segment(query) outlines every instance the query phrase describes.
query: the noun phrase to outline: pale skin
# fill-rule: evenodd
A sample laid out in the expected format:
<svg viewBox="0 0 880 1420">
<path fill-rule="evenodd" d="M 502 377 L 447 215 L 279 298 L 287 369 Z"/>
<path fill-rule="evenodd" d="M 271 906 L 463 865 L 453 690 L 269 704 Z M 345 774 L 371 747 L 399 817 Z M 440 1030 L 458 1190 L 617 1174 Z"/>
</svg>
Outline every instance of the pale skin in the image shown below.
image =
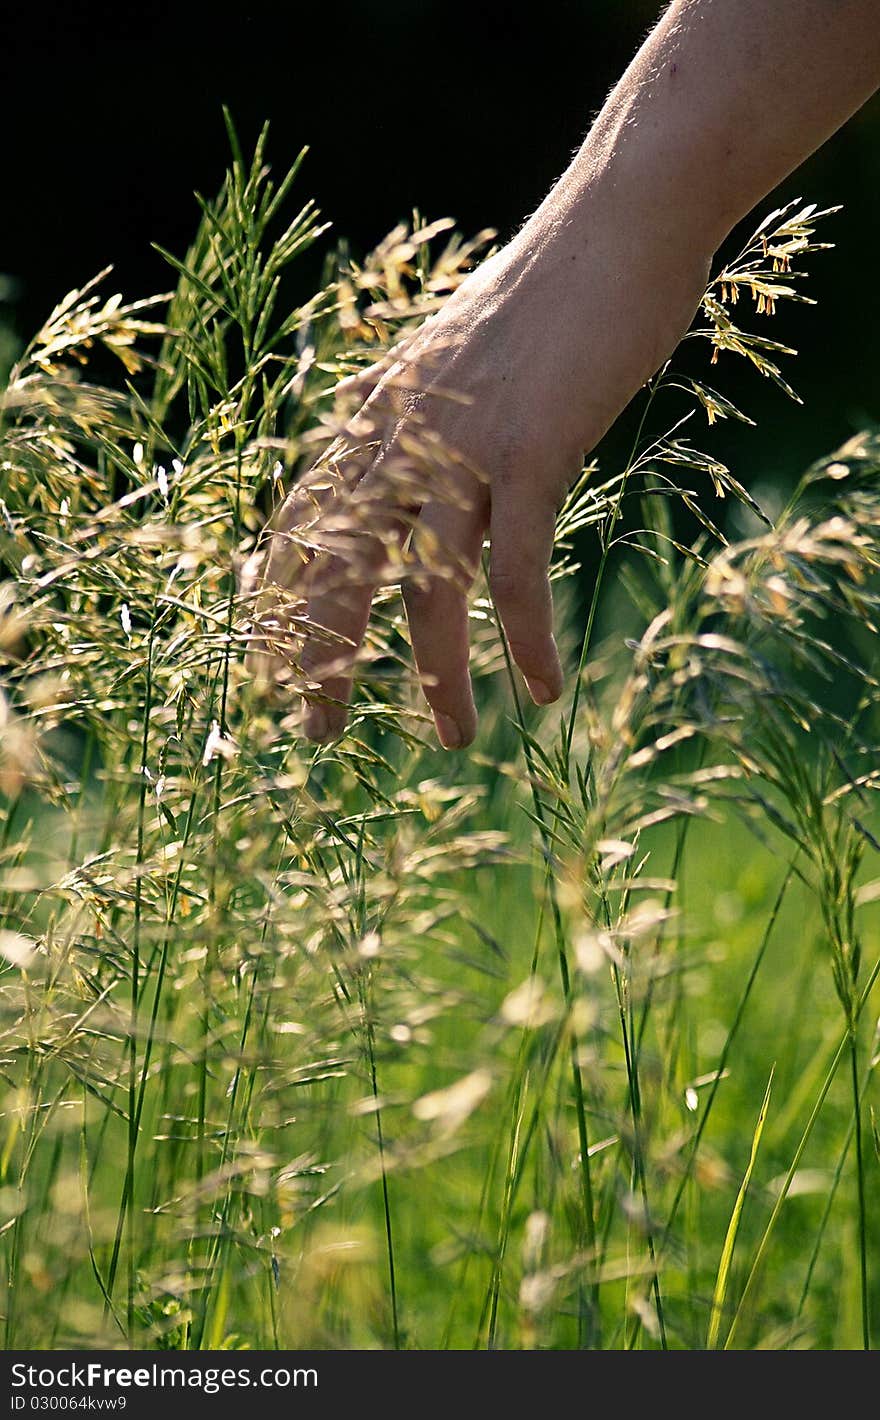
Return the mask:
<svg viewBox="0 0 880 1420">
<path fill-rule="evenodd" d="M 314 498 L 293 494 L 274 534 L 264 574 L 263 611 L 272 606 L 275 584 L 297 588 L 304 635 L 295 654 L 308 681 L 302 728 L 311 740 L 330 740 L 344 729 L 356 655 L 363 642 L 376 589 L 388 576 L 388 549 L 416 529 L 414 545 L 434 549 L 421 572 L 412 565 L 402 584 L 413 653 L 441 745 L 451 750 L 472 742 L 478 725 L 469 672 L 468 592 L 488 538 L 491 591 L 510 649 L 535 703 L 548 704 L 561 696 L 565 681 L 554 637 L 549 568 L 557 509 L 588 454 L 634 395 L 669 356 L 695 315 L 715 250 L 736 222 L 855 112 L 880 84 L 880 0 L 673 0 L 615 88 L 569 167 L 514 238 L 474 271 L 396 355 L 358 381 L 362 409 L 350 424 L 352 445 L 361 429 L 373 442 L 355 455 L 356 474 Z M 456 455 L 419 472 L 418 487 L 393 475 L 409 446 L 428 429 Z M 305 521 L 314 553 L 305 564 L 288 531 Z M 348 521 L 367 528 L 356 540 L 332 535 Z"/>
</svg>

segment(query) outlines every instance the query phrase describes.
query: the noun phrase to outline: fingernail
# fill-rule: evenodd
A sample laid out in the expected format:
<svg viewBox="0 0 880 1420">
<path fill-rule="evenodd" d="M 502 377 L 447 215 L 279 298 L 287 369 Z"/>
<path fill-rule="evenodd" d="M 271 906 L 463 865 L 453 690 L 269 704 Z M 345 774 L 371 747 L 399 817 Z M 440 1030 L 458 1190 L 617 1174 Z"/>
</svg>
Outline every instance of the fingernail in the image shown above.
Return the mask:
<svg viewBox="0 0 880 1420">
<path fill-rule="evenodd" d="M 449 749 L 455 749 L 462 746 L 464 737 L 458 723 L 452 718 L 439 712 L 434 715 L 438 735 L 444 748 Z"/>
<path fill-rule="evenodd" d="M 559 697 L 551 690 L 545 682 L 537 679 L 527 679 L 526 683 L 533 701 L 538 705 L 545 705 L 549 704 Z"/>
</svg>

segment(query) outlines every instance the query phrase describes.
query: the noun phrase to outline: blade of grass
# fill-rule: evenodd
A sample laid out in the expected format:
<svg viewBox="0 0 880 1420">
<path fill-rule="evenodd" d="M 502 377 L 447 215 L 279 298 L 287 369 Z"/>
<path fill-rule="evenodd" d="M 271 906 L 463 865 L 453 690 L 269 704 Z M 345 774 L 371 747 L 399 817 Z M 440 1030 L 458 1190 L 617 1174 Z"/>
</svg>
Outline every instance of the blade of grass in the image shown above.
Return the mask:
<svg viewBox="0 0 880 1420">
<path fill-rule="evenodd" d="M 725 1343 L 725 1349 L 732 1349 L 734 1339 L 743 1317 L 746 1303 L 750 1297 L 756 1283 L 757 1277 L 793 1180 L 825 1100 L 850 1041 L 849 1027 L 843 1034 L 834 1053 L 818 1096 L 814 1104 L 800 1139 L 782 1187 L 758 1246 Z M 867 1000 L 880 973 L 880 958 L 878 958 L 862 990 L 855 1015 L 857 1020 Z"/>
<path fill-rule="evenodd" d="M 740 1186 L 725 1236 L 718 1268 L 714 1290 L 706 1346 L 709 1351 L 717 1348 L 721 1319 L 726 1298 L 733 1254 L 743 1209 L 751 1181 L 771 1096 L 773 1077 L 776 1065 L 771 1070 L 762 1104 L 753 1134 L 749 1161 Z"/>
</svg>

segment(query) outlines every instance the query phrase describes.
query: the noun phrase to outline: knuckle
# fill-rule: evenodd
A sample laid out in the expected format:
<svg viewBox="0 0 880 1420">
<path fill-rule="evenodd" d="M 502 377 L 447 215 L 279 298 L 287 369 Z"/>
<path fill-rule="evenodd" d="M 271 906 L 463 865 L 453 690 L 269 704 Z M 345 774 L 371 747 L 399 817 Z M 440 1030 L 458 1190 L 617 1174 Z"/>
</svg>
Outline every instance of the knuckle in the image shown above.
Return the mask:
<svg viewBox="0 0 880 1420">
<path fill-rule="evenodd" d="M 494 599 L 508 608 L 523 609 L 540 602 L 545 575 L 543 568 L 524 559 L 515 566 L 506 562 L 490 569 L 489 584 Z"/>
</svg>

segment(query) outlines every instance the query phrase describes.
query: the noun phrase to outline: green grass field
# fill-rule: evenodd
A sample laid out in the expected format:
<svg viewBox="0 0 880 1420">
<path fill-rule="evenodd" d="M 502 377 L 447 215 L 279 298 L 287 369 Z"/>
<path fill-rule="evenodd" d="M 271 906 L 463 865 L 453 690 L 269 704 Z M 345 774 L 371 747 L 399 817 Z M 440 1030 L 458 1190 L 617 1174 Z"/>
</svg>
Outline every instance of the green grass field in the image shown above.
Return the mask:
<svg viewBox="0 0 880 1420">
<path fill-rule="evenodd" d="M 544 713 L 525 707 L 485 587 L 473 600 L 473 667 L 482 714 L 478 744 L 461 755 L 436 750 L 412 671 L 397 589 L 379 598 L 347 734 L 317 749 L 299 736 L 295 694 L 260 695 L 243 662 L 256 613 L 241 567 L 301 466 L 325 454 L 335 429 L 332 387 L 415 325 L 465 273 L 474 253 L 443 224 L 395 233 L 364 266 L 328 258 L 325 290 L 290 314 L 276 309 L 281 271 L 320 231 L 309 205 L 286 226 L 287 180 L 273 188 L 260 151 L 250 165 L 237 153 L 222 194 L 206 211 L 170 302 L 126 304 L 95 286 L 69 295 L 12 369 L 0 412 L 0 729 L 0 1251 L 6 1348 L 860 1348 L 873 1342 L 879 1306 L 875 1060 L 880 968 L 873 801 L 879 739 L 874 614 L 880 547 L 880 441 L 867 433 L 813 467 L 773 525 L 711 452 L 705 422 L 738 414 L 703 379 L 664 369 L 645 391 L 641 437 L 625 469 L 587 468 L 559 516 L 556 602 L 571 679 L 566 701 Z M 767 306 L 793 292 L 819 216 L 810 208 L 782 210 L 709 287 L 694 338 L 781 384 L 782 348 L 750 334 L 731 293 Z M 715 524 L 725 495 L 749 534 L 728 544 Z"/>
</svg>

